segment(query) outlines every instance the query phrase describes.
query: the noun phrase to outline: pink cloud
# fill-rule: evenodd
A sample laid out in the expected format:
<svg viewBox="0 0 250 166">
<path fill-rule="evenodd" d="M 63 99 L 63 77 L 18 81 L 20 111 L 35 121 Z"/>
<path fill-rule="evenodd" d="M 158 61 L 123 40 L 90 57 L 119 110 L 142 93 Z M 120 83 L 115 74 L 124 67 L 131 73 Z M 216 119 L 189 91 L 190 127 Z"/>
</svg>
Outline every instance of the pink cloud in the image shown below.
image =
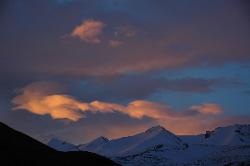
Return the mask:
<svg viewBox="0 0 250 166">
<path fill-rule="evenodd" d="M 101 42 L 101 39 L 100 41 L 99 37 L 101 34 L 105 25 L 104 24 L 103 22 L 89 19 L 82 22 L 83 23 L 75 27 L 73 31 L 72 31 L 70 35 L 71 37 L 75 37 L 79 38 L 84 41 L 88 43 L 90 43 L 97 44 Z"/>
<path fill-rule="evenodd" d="M 212 114 L 216 115 L 222 113 L 222 107 L 220 105 L 211 103 L 205 103 L 201 105 L 195 105 L 190 107 L 190 110 L 196 111 L 200 113 L 207 114 Z"/>
</svg>

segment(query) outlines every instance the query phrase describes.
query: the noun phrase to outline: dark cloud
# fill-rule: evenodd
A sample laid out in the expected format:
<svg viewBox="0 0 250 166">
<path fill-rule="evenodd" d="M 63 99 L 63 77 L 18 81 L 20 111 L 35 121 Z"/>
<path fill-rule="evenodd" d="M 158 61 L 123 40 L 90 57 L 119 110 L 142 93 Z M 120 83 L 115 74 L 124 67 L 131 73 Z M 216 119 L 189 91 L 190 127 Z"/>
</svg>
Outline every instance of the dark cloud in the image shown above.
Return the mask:
<svg viewBox="0 0 250 166">
<path fill-rule="evenodd" d="M 173 71 L 204 67 L 223 67 L 228 64 L 245 64 L 250 62 L 250 42 L 249 3 L 245 1 L 222 0 L 198 1 L 139 0 L 101 0 L 45 0 L 41 1 L 35 0 L 20 0 L 6 1 L 0 1 L 0 17 L 1 21 L 0 40 L 0 100 L 0 120 L 36 137 L 43 135 L 50 137 L 54 134 L 77 142 L 90 139 L 96 136 L 104 135 L 113 137 L 127 135 L 146 128 L 155 123 L 152 119 L 144 119 L 136 120 L 118 113 L 89 115 L 84 121 L 80 120 L 75 124 L 67 124 L 67 122 L 55 122 L 48 116 L 38 116 L 22 111 L 10 111 L 11 107 L 10 103 L 16 89 L 23 87 L 31 82 L 49 80 L 61 83 L 68 87 L 67 93 L 82 99 L 87 102 L 95 100 L 113 101 L 127 104 L 133 99 L 146 98 L 155 93 L 172 91 L 207 94 L 221 87 L 229 89 L 240 84 L 238 80 L 223 78 L 209 78 L 205 76 L 201 78 L 184 76 L 173 78 L 159 76 L 162 71 Z M 67 36 L 79 25 L 84 21 L 89 19 L 102 21 L 105 26 L 100 37 L 101 43 L 94 45 Z M 215 120 L 216 125 L 237 122 L 249 122 L 248 118 L 220 118 Z M 174 129 L 184 127 L 180 122 L 170 121 L 165 126 Z M 189 128 L 199 124 L 195 121 L 191 125 L 188 121 L 184 124 L 189 124 Z M 188 114 L 198 114 L 189 110 Z M 209 124 L 200 127 L 210 128 Z M 115 47 L 110 47 L 111 41 Z"/>
<path fill-rule="evenodd" d="M 69 82 L 69 91 L 73 94 L 81 97 L 83 93 L 86 100 L 93 100 L 97 99 L 102 100 L 123 100 L 128 101 L 132 99 L 143 99 L 148 97 L 156 93 L 172 91 L 177 92 L 200 93 L 208 93 L 213 92 L 216 88 L 225 87 L 236 87 L 241 85 L 240 81 L 236 79 L 222 78 L 212 78 L 208 79 L 204 78 L 197 78 L 187 77 L 175 79 L 171 78 L 158 77 L 153 74 L 151 75 L 140 75 L 120 76 L 108 78 L 95 78 L 83 80 L 73 81 Z"/>
<path fill-rule="evenodd" d="M 238 6 L 231 2 L 224 1 L 219 3 L 215 1 L 209 3 L 193 1 L 183 4 L 178 2 L 162 1 L 157 2 L 151 1 L 145 1 L 143 6 L 139 5 L 143 2 L 126 1 L 116 2 L 107 0 L 100 3 L 96 1 L 74 1 L 62 6 L 54 1 L 45 1 L 28 3 L 27 1 L 14 1 L 11 9 L 4 12 L 8 13 L 4 19 L 1 34 L 3 43 L 0 47 L 2 59 L 1 64 L 1 71 L 43 74 L 62 75 L 105 75 L 122 74 L 130 72 L 146 72 L 154 70 L 169 69 L 181 69 L 194 66 L 207 65 L 211 66 L 232 63 L 249 61 L 250 56 L 249 43 L 249 22 L 243 15 Z M 103 38 L 107 42 L 98 46 L 90 46 L 79 41 L 67 38 L 63 38 L 63 36 L 70 33 L 74 27 L 80 24 L 83 20 L 96 18 L 104 23 L 106 27 Z M 110 39 L 113 39 L 115 30 L 121 26 L 134 27 L 138 27 L 135 37 L 127 39 L 123 42 L 123 46 L 116 49 L 110 49 L 107 43 Z M 178 11 L 167 10 L 174 6 Z M 158 19 L 144 19 L 148 15 L 153 18 Z M 135 11 L 139 11 L 137 18 L 134 13 Z M 114 17 L 110 17 L 111 13 L 119 18 Z M 182 20 L 188 16 L 189 17 L 186 21 Z"/>
</svg>

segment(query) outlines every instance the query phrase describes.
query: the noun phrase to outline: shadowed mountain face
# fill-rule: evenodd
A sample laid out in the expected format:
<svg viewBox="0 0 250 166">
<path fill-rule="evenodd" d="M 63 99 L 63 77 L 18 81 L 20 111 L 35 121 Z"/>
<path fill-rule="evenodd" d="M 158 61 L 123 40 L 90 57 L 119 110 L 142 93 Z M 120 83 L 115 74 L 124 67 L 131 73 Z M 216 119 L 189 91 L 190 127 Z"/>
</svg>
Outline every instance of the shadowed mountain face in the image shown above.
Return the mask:
<svg viewBox="0 0 250 166">
<path fill-rule="evenodd" d="M 53 165 L 51 164 L 63 166 L 71 165 L 71 166 L 80 164 L 85 165 L 119 165 L 106 158 L 93 153 L 87 152 L 60 152 L 53 149 L 41 143 L 26 135 L 12 129 L 4 124 L 0 122 L 0 134 L 1 132 L 0 141 L 0 149 L 1 161 L 0 166 L 2 162 L 6 166 L 15 165 L 19 165 L 19 166 L 23 165 L 27 166 L 32 165 L 32 166 Z"/>
</svg>

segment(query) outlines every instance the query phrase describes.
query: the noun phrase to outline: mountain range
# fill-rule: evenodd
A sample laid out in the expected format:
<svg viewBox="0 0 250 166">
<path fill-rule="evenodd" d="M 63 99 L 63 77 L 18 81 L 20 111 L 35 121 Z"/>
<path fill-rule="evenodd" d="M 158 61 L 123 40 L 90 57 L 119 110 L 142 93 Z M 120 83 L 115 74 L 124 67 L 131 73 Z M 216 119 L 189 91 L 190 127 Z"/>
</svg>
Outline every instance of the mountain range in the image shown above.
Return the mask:
<svg viewBox="0 0 250 166">
<path fill-rule="evenodd" d="M 250 165 L 250 125 L 243 125 L 238 124 L 230 126 L 219 127 L 211 131 L 206 131 L 205 133 L 197 135 L 190 135 L 178 136 L 172 133 L 161 126 L 155 126 L 141 133 L 134 135 L 111 140 L 101 136 L 88 143 L 78 145 L 74 145 L 59 139 L 53 139 L 47 144 L 51 147 L 61 151 L 86 151 L 96 153 L 107 157 L 122 165 L 135 166 L 143 165 L 147 166 L 158 165 L 166 166 L 171 165 Z"/>
<path fill-rule="evenodd" d="M 120 165 L 107 158 L 90 152 L 85 152 L 81 151 L 75 152 L 74 151 L 68 152 L 63 152 L 55 150 L 40 142 L 22 133 L 15 130 L 0 122 L 0 131 L 1 135 L 0 140 L 0 157 L 1 161 L 0 165 L 7 166 L 40 166 L 51 165 L 70 166 L 79 165 L 80 162 L 83 165 L 103 165 L 107 166 Z"/>
</svg>

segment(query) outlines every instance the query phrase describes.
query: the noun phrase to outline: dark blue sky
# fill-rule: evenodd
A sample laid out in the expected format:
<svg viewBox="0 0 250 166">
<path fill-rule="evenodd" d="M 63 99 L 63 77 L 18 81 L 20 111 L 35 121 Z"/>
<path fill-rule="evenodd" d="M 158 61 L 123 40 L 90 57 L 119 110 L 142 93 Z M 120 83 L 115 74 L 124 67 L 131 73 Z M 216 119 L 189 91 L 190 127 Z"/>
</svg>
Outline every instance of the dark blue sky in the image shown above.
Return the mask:
<svg viewBox="0 0 250 166">
<path fill-rule="evenodd" d="M 178 134 L 189 134 L 198 133 L 218 126 L 236 123 L 250 123 L 250 108 L 250 23 L 249 2 L 242 0 L 213 0 L 207 1 L 193 0 L 189 1 L 147 0 L 46 0 L 42 1 L 34 0 L 1 1 L 0 17 L 1 21 L 0 42 L 0 120 L 31 135 L 44 141 L 55 136 L 75 142 L 83 142 L 101 135 L 113 138 L 135 133 L 156 124 L 160 124 Z"/>
</svg>

